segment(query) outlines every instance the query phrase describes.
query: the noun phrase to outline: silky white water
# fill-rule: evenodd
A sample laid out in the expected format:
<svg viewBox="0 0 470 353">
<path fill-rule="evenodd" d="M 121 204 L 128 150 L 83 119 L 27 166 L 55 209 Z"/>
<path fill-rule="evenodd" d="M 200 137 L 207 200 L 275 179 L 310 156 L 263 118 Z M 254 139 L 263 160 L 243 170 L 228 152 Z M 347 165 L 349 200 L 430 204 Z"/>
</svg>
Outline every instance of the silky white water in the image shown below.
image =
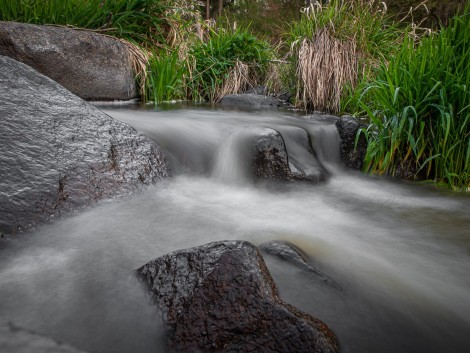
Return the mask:
<svg viewBox="0 0 470 353">
<path fill-rule="evenodd" d="M 109 108 L 106 112 L 159 142 L 165 150 L 173 170 L 172 178 L 128 197 L 107 201 L 11 240 L 0 252 L 0 317 L 73 345 L 90 353 L 165 352 L 164 339 L 158 312 L 143 287 L 133 276 L 133 271 L 148 261 L 171 251 L 218 240 L 233 239 L 248 240 L 258 245 L 271 240 L 286 240 L 296 245 L 308 254 L 317 268 L 340 286 L 332 287 L 294 265 L 271 256 L 265 259 L 284 300 L 326 322 L 337 335 L 343 352 L 366 353 L 389 352 L 462 352 L 470 352 L 470 197 L 343 171 L 338 164 L 338 142 L 333 124 L 316 122 L 279 112 L 240 112 L 194 108 L 159 110 L 130 109 L 124 106 L 118 109 Z M 327 182 L 314 185 L 306 183 L 254 184 L 245 172 L 246 163 L 238 152 L 244 132 L 255 126 L 271 126 L 281 130 L 297 125 L 309 131 L 317 155 L 332 174 Z M 295 154 L 295 141 L 286 141 L 287 147 Z M 303 158 L 299 151 L 295 158 Z"/>
</svg>

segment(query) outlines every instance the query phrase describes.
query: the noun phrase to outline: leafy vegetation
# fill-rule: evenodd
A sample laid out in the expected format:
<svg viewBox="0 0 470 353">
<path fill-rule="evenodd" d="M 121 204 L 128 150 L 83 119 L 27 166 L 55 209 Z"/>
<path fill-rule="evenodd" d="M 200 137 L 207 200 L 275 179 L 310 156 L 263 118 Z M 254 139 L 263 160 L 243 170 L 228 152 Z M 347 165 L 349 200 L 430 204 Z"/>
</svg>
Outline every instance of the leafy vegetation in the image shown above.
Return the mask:
<svg viewBox="0 0 470 353">
<path fill-rule="evenodd" d="M 208 40 L 195 43 L 189 53 L 192 60 L 191 78 L 189 83 L 190 91 L 190 98 L 208 100 L 212 102 L 216 101 L 222 96 L 229 93 L 237 93 L 245 89 L 249 86 L 257 84 L 265 72 L 272 53 L 269 44 L 258 39 L 246 29 L 233 29 L 229 28 L 210 30 Z"/>
<path fill-rule="evenodd" d="M 413 37 L 407 37 L 394 57 L 388 62 L 383 62 L 377 70 L 376 78 L 362 85 L 356 93 L 356 110 L 366 112 L 371 121 L 370 125 L 364 132 L 368 141 L 368 147 L 366 159 L 366 171 L 381 174 L 395 175 L 412 179 L 429 179 L 448 185 L 453 188 L 468 188 L 470 184 L 470 34 L 470 6 L 467 6 L 463 15 L 453 19 L 448 27 L 418 42 Z"/>
</svg>

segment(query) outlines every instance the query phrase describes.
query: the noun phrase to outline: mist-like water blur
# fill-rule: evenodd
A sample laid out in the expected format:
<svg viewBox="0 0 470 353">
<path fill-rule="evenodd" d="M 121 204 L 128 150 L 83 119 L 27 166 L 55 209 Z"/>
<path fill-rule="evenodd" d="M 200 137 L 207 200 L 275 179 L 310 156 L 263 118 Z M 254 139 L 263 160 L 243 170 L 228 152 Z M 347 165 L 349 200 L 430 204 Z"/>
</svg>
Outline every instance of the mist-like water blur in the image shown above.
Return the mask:
<svg viewBox="0 0 470 353">
<path fill-rule="evenodd" d="M 293 265 L 270 256 L 265 258 L 283 299 L 326 322 L 338 336 L 343 352 L 365 353 L 390 352 L 470 352 L 470 231 L 469 198 L 419 186 L 366 177 L 333 167 L 338 160 L 337 139 L 333 125 L 306 120 L 278 112 L 250 113 L 211 110 L 199 108 L 162 111 L 108 110 L 110 114 L 158 141 L 167 152 L 174 170 L 174 177 L 141 193 L 126 198 L 108 201 L 13 240 L 0 254 L 0 316 L 93 353 L 120 352 L 165 352 L 163 332 L 157 311 L 144 289 L 132 275 L 133 270 L 154 258 L 169 252 L 217 240 L 234 239 L 248 240 L 257 245 L 270 240 L 289 240 L 307 253 L 318 268 L 339 284 L 340 288 L 333 287 Z M 305 183 L 251 184 L 243 173 L 243 160 L 237 152 L 245 130 L 251 126 L 301 127 L 309 132 L 317 155 L 333 174 L 328 182 L 315 185 Z"/>
</svg>

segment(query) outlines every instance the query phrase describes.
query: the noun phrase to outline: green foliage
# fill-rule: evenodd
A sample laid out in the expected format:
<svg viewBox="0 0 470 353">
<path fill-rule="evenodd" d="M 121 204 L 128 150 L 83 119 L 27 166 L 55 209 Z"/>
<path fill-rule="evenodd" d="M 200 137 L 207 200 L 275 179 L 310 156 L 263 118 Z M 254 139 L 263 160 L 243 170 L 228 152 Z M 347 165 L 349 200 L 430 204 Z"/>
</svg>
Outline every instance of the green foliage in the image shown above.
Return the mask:
<svg viewBox="0 0 470 353">
<path fill-rule="evenodd" d="M 470 33 L 470 5 L 468 5 L 463 15 L 452 20 L 449 27 L 443 29 L 439 32 L 423 39 L 418 43 L 413 38 L 406 38 L 397 54 L 387 63 L 383 63 L 378 69 L 376 79 L 363 84 L 356 92 L 351 106 L 366 113 L 372 122 L 364 132 L 369 142 L 366 159 L 365 168 L 368 172 L 403 176 L 405 170 L 414 179 L 431 179 L 439 183 L 444 183 L 453 188 L 468 188 L 470 184 Z"/>
<path fill-rule="evenodd" d="M 128 39 L 138 43 L 152 44 L 165 42 L 165 30 L 168 25 L 167 16 L 168 5 L 162 0 L 43 0 L 1 0 L 0 5 L 0 20 L 39 24 L 68 25 L 83 28 L 98 30 L 107 34 Z"/>
<path fill-rule="evenodd" d="M 178 54 L 176 50 L 168 53 L 162 53 L 158 56 L 155 54 L 149 61 L 147 69 L 147 77 L 145 81 L 145 100 L 157 103 L 184 98 L 184 77 L 187 70 L 183 62 L 179 61 Z"/>
<path fill-rule="evenodd" d="M 193 46 L 190 51 L 190 55 L 194 61 L 190 85 L 193 99 L 201 99 L 213 101 L 217 100 L 220 90 L 230 75 L 230 70 L 234 68 L 237 62 L 241 62 L 249 66 L 251 72 L 249 74 L 253 79 L 263 74 L 272 55 L 269 45 L 265 42 L 258 39 L 247 30 L 239 28 L 234 30 L 220 28 L 216 30 L 210 30 L 208 41 L 200 41 Z"/>
</svg>

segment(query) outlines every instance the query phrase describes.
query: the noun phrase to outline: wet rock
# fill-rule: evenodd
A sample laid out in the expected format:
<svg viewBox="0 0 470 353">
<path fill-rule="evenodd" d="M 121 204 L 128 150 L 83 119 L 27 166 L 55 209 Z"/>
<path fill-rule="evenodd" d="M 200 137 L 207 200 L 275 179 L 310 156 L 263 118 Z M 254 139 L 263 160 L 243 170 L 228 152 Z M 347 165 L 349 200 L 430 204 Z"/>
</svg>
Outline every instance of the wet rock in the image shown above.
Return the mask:
<svg viewBox="0 0 470 353">
<path fill-rule="evenodd" d="M 304 180 L 312 182 L 316 182 L 325 181 L 328 175 L 328 173 L 316 157 L 315 153 L 312 148 L 310 138 L 307 132 L 303 128 L 292 126 L 278 126 L 276 128 L 281 134 L 285 143 L 289 161 L 289 167 L 294 180 Z"/>
<path fill-rule="evenodd" d="M 294 176 L 289 167 L 288 157 L 283 137 L 279 132 L 271 128 L 260 128 L 258 127 L 251 130 L 252 138 L 250 142 L 251 146 L 251 155 L 252 173 L 256 180 L 293 180 Z"/>
<path fill-rule="evenodd" d="M 294 265 L 309 273 L 313 274 L 316 278 L 328 285 L 335 288 L 340 289 L 340 286 L 334 281 L 315 267 L 308 255 L 292 243 L 284 241 L 270 241 L 259 246 L 260 251 L 264 254 L 273 255 Z"/>
<path fill-rule="evenodd" d="M 148 285 L 161 311 L 168 330 L 168 344 L 171 352 L 278 352 L 282 353 L 297 352 L 339 352 L 338 346 L 334 335 L 324 323 L 283 302 L 279 297 L 274 283 L 259 252 L 252 244 L 241 241 L 221 241 L 190 249 L 177 251 L 156 259 L 136 271 Z"/>
<path fill-rule="evenodd" d="M 0 324 L 0 352 L 11 353 L 84 353 L 84 352 L 65 344 L 44 336 L 38 334 L 32 331 L 19 327 L 11 323 L 4 324 Z"/>
<path fill-rule="evenodd" d="M 327 175 L 326 171 L 316 158 L 310 145 L 309 137 L 306 131 L 300 128 L 285 126 L 274 128 L 252 128 L 251 150 L 253 171 L 254 177 L 258 180 L 300 180 L 312 182 L 324 181 Z"/>
<path fill-rule="evenodd" d="M 364 126 L 357 121 L 358 120 L 351 116 L 344 116 L 335 122 L 341 141 L 340 152 L 342 161 L 347 167 L 358 170 L 362 169 L 363 164 L 367 148 L 367 142 L 363 134 L 361 134 L 356 147 L 355 143 L 357 131 Z"/>
<path fill-rule="evenodd" d="M 8 57 L 0 56 L 0 162 L 0 233 L 5 234 L 33 226 L 40 222 L 93 203 L 99 200 L 135 191 L 143 186 L 157 182 L 169 174 L 168 168 L 160 148 L 148 139 L 139 135 L 133 128 L 110 117 L 71 93 L 60 85 L 27 66 Z"/>
<path fill-rule="evenodd" d="M 62 85 L 73 93 L 86 100 L 126 100 L 138 97 L 138 92 L 135 81 L 135 75 L 129 53 L 125 45 L 117 39 L 87 31 L 60 27 L 35 25 L 12 22 L 0 22 L 0 55 L 9 56 L 28 65 Z"/>
<path fill-rule="evenodd" d="M 284 104 L 279 99 L 269 96 L 252 93 L 245 94 L 233 94 L 224 96 L 219 103 L 222 106 L 238 108 L 248 108 L 261 109 L 276 108 L 281 106 Z"/>
<path fill-rule="evenodd" d="M 340 118 L 337 116 L 326 113 L 318 112 L 314 112 L 311 114 L 303 116 L 304 119 L 315 121 L 323 122 L 327 122 L 336 123 Z"/>
</svg>

